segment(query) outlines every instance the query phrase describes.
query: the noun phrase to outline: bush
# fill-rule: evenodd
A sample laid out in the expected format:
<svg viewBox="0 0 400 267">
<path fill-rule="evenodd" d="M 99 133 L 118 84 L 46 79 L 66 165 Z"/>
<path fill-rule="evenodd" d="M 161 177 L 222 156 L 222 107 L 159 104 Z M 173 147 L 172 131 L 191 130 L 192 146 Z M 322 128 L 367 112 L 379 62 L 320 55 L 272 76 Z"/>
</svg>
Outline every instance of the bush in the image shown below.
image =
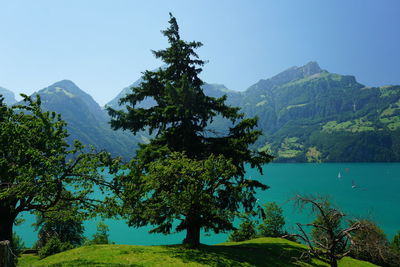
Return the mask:
<svg viewBox="0 0 400 267">
<path fill-rule="evenodd" d="M 39 250 L 39 256 L 41 259 L 70 249 L 74 248 L 74 246 L 68 242 L 61 242 L 59 238 L 57 236 L 53 236 L 48 240 L 47 241 L 45 245 Z"/>
<path fill-rule="evenodd" d="M 354 233 L 352 238 L 354 243 L 351 247 L 351 256 L 357 259 L 369 261 L 376 264 L 383 266 L 400 266 L 400 257 L 399 253 L 391 249 L 390 245 L 384 233 L 374 222 L 367 220 L 360 220 L 361 227 Z"/>
<path fill-rule="evenodd" d="M 398 231 L 396 235 L 395 235 L 391 244 L 392 248 L 396 251 L 400 252 L 400 231 Z"/>
<path fill-rule="evenodd" d="M 48 214 L 52 216 L 45 217 L 39 216 L 37 218 L 36 227 L 39 231 L 38 232 L 38 240 L 36 245 L 38 249 L 40 249 L 45 246 L 46 246 L 47 242 L 55 236 L 59 239 L 61 243 L 68 243 L 74 246 L 74 247 L 82 245 L 84 239 L 83 235 L 84 231 L 83 223 L 82 219 L 77 216 L 54 213 L 55 214 Z M 73 212 L 72 210 L 68 212 Z"/>
<path fill-rule="evenodd" d="M 93 235 L 92 240 L 85 242 L 85 245 L 106 244 L 110 244 L 112 242 L 110 242 L 108 233 L 109 229 L 108 225 L 103 222 L 99 222 L 97 225 L 97 232 Z"/>
<path fill-rule="evenodd" d="M 13 233 L 13 239 L 11 245 L 11 249 L 13 253 L 17 256 L 19 256 L 25 248 L 25 245 L 21 237 L 19 236 L 14 232 Z"/>
<path fill-rule="evenodd" d="M 262 237 L 280 237 L 284 235 L 283 226 L 285 225 L 285 221 L 283 216 L 283 212 L 281 208 L 274 202 L 270 202 L 272 203 L 266 204 L 264 206 L 264 219 L 262 223 L 258 226 L 258 231 L 259 229 L 258 235 Z"/>
<path fill-rule="evenodd" d="M 12 252 L 15 256 L 14 258 L 13 256 L 14 263 L 17 264 L 18 262 L 18 257 L 23 253 L 21 252 L 25 249 L 25 245 L 20 236 L 18 236 L 14 231 L 13 233 L 12 240 L 10 248 L 11 248 Z"/>
<path fill-rule="evenodd" d="M 252 239 L 256 237 L 257 236 L 255 222 L 248 219 L 247 219 L 241 223 L 238 229 L 234 230 L 230 235 L 228 239 L 228 241 L 234 242 L 238 242 Z"/>
</svg>

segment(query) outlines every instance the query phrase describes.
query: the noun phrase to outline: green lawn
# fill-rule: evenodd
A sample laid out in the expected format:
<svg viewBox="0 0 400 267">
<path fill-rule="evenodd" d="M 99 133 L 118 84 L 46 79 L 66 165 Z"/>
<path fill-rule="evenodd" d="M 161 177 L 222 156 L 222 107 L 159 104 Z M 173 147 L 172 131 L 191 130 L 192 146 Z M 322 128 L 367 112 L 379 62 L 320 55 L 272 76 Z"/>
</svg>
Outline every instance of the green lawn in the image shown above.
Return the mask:
<svg viewBox="0 0 400 267">
<path fill-rule="evenodd" d="M 299 257 L 304 250 L 305 246 L 284 239 L 276 238 L 261 238 L 248 241 L 224 243 L 212 246 L 202 245 L 200 249 L 196 250 L 185 249 L 182 245 L 160 246 L 105 245 L 85 246 L 48 257 L 40 261 L 37 256 L 31 255 L 24 255 L 20 258 L 18 266 L 25 267 L 31 266 L 36 267 L 49 266 L 53 267 L 76 266 L 91 266 L 95 267 L 102 266 L 117 267 L 142 266 L 243 266 L 323 266 L 327 265 L 315 259 L 311 262 L 298 261 L 293 257 Z M 352 266 L 363 267 L 371 267 L 375 265 L 365 262 L 355 260 L 351 258 L 343 258 L 339 264 L 342 267 Z"/>
</svg>

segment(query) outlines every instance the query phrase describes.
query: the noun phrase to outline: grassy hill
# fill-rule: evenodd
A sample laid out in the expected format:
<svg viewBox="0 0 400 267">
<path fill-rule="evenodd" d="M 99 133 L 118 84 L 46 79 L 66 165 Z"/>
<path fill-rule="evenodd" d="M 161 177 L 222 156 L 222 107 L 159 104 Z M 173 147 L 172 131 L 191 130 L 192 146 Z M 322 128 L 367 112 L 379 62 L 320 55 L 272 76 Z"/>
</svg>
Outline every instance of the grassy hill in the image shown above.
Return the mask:
<svg viewBox="0 0 400 267">
<path fill-rule="evenodd" d="M 18 266 L 25 267 L 36 267 L 93 266 L 125 267 L 132 266 L 242 266 L 329 266 L 324 263 L 314 259 L 310 262 L 295 260 L 294 257 L 299 257 L 306 247 L 300 244 L 283 239 L 277 238 L 259 238 L 243 242 L 234 242 L 224 243 L 212 246 L 202 245 L 199 250 L 195 250 L 185 249 L 182 245 L 154 246 L 112 245 L 103 245 L 85 246 L 68 251 L 40 260 L 37 256 L 31 255 L 24 255 L 20 258 Z M 348 266 L 371 267 L 376 265 L 346 257 L 340 261 L 339 266 L 343 267 Z"/>
</svg>

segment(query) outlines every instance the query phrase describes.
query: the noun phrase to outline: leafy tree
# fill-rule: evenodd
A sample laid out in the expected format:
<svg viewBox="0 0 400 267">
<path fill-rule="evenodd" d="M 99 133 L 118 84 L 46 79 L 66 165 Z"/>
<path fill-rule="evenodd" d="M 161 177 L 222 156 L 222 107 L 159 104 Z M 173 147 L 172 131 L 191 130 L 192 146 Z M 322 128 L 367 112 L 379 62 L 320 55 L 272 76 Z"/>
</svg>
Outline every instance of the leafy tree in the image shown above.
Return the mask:
<svg viewBox="0 0 400 267">
<path fill-rule="evenodd" d="M 252 220 L 250 216 L 245 216 L 244 219 L 239 226 L 240 227 L 236 229 L 228 236 L 228 241 L 235 242 L 239 242 L 252 239 L 257 237 L 256 226 L 256 221 Z"/>
<path fill-rule="evenodd" d="M 87 243 L 88 245 L 103 244 L 109 244 L 110 242 L 108 233 L 109 229 L 108 225 L 103 222 L 99 222 L 97 225 L 97 230 L 95 234 L 93 236 L 92 240 L 91 240 Z"/>
<path fill-rule="evenodd" d="M 158 175 L 147 175 L 152 162 L 169 157 L 172 152 L 183 152 L 188 159 L 201 161 L 208 159 L 210 155 L 222 155 L 236 167 L 235 171 L 224 186 L 216 184 L 201 193 L 215 198 L 219 202 L 212 205 L 218 209 L 198 209 L 198 203 L 192 203 L 190 210 L 175 230 L 179 231 L 186 230 L 185 242 L 196 248 L 200 242 L 200 229 L 205 228 L 218 232 L 234 229 L 229 215 L 224 219 L 213 221 L 208 220 L 223 210 L 230 213 L 241 206 L 250 211 L 255 205 L 255 192 L 256 188 L 267 189 L 265 185 L 255 180 L 245 177 L 245 163 L 262 171 L 261 166 L 271 160 L 271 156 L 264 152 L 256 152 L 249 149 L 249 145 L 253 144 L 262 133 L 256 129 L 257 118 L 244 119 L 238 108 L 230 107 L 225 104 L 226 96 L 219 98 L 207 97 L 202 90 L 203 82 L 198 76 L 204 63 L 198 56 L 194 50 L 202 45 L 199 41 L 186 42 L 181 39 L 176 19 L 170 14 L 170 27 L 163 32 L 171 46 L 163 50 L 153 51 L 154 55 L 165 63 L 165 67 L 161 68 L 156 71 L 146 71 L 143 75 L 143 82 L 137 87 L 132 88 L 132 92 L 120 100 L 120 104 L 126 104 L 126 109 L 118 111 L 108 107 L 109 114 L 113 117 L 111 124 L 114 129 L 130 130 L 134 133 L 147 129 L 155 137 L 147 144 L 141 144 L 135 160 L 130 163 L 130 173 L 119 176 L 120 194 L 131 226 L 158 225 L 152 232 L 170 233 L 173 220 L 177 217 L 175 203 L 166 203 L 162 213 L 151 212 L 155 205 L 146 205 L 160 200 L 159 194 L 176 193 L 176 181 L 165 181 L 165 185 L 159 188 L 156 181 L 150 183 L 147 179 Z M 233 126 L 224 133 L 212 133 L 207 127 L 217 114 L 231 121 Z M 152 107 L 146 108 L 135 106 L 145 99 L 152 99 L 156 102 Z M 180 192 L 190 194 L 193 189 L 184 187 L 184 180 L 181 187 L 189 191 Z M 212 176 L 210 183 L 214 183 L 218 177 Z M 190 202 L 177 205 L 190 205 Z"/>
<path fill-rule="evenodd" d="M 396 250 L 400 252 L 400 231 L 398 231 L 396 235 L 393 238 L 392 243 L 392 247 Z"/>
<path fill-rule="evenodd" d="M 349 246 L 349 242 L 354 243 L 351 234 L 360 228 L 360 222 L 356 221 L 350 222 L 347 228 L 341 227 L 342 220 L 345 215 L 344 213 L 330 205 L 328 199 L 321 197 L 305 197 L 298 195 L 295 198 L 295 203 L 301 210 L 306 206 L 311 206 L 311 211 L 317 215 L 317 217 L 315 221 L 309 224 L 304 224 L 296 223 L 299 228 L 300 234 L 295 235 L 305 242 L 309 247 L 308 256 L 312 255 L 321 260 L 328 263 L 333 267 L 337 267 L 337 261 L 350 253 Z M 314 227 L 310 238 L 303 226 L 307 226 Z"/>
<path fill-rule="evenodd" d="M 69 250 L 73 248 L 72 244 L 68 242 L 62 242 L 57 235 L 54 235 L 47 241 L 45 245 L 41 248 L 40 249 L 38 254 L 41 259 L 64 251 Z"/>
<path fill-rule="evenodd" d="M 284 235 L 283 226 L 285 225 L 285 221 L 283 215 L 283 210 L 274 202 L 270 202 L 272 203 L 265 204 L 264 207 L 264 217 L 263 221 L 258 227 L 258 235 L 264 237 L 279 237 Z"/>
<path fill-rule="evenodd" d="M 391 250 L 390 245 L 385 234 L 382 229 L 378 227 L 375 223 L 369 220 L 364 219 L 360 221 L 360 228 L 352 234 L 353 244 L 351 248 L 351 256 L 358 259 L 369 261 L 382 266 L 400 266 L 400 256 L 398 252 Z"/>
<path fill-rule="evenodd" d="M 58 205 L 62 204 L 65 208 L 61 211 L 53 212 L 47 212 L 38 216 L 35 226 L 38 231 L 38 240 L 36 244 L 36 248 L 40 249 L 46 245 L 49 240 L 56 236 L 61 243 L 69 243 L 73 247 L 79 246 L 83 244 L 84 239 L 83 232 L 84 234 L 83 218 L 76 207 L 75 208 L 64 205 L 62 200 Z"/>
<path fill-rule="evenodd" d="M 9 107 L 4 104 L 0 98 L 0 202 L 0 240 L 12 240 L 12 231 L 14 222 L 20 212 L 43 212 L 57 209 L 57 203 L 62 200 L 67 202 L 78 201 L 81 207 L 94 207 L 96 201 L 89 198 L 88 194 L 92 191 L 92 186 L 95 182 L 101 187 L 107 184 L 102 174 L 97 171 L 99 166 L 109 165 L 113 168 L 111 163 L 115 163 L 106 152 L 96 153 L 92 151 L 84 152 L 84 148 L 77 140 L 71 148 L 66 141 L 68 134 L 65 128 L 65 122 L 53 112 L 43 112 L 40 107 L 41 101 L 38 95 L 35 100 L 23 94 L 25 104 Z"/>
</svg>

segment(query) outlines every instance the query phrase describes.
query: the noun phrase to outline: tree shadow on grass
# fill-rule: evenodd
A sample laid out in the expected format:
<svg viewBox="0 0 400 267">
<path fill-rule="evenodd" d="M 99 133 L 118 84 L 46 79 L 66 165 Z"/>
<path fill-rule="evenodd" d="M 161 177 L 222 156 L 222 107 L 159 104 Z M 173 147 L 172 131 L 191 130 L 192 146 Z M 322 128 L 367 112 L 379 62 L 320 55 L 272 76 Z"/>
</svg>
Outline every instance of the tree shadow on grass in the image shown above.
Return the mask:
<svg viewBox="0 0 400 267">
<path fill-rule="evenodd" d="M 279 267 L 284 266 L 292 267 L 299 266 L 304 266 L 305 261 L 300 262 L 295 259 L 301 256 L 305 249 L 285 243 L 261 243 L 250 243 L 227 246 L 220 245 L 212 246 L 202 245 L 198 250 L 186 249 L 181 246 L 170 246 L 168 250 L 172 257 L 179 258 L 184 262 L 195 262 L 211 266 L 223 267 L 226 266 L 241 266 L 245 265 L 264 266 L 272 267 L 275 266 Z M 307 262 L 308 266 L 321 267 L 327 265 L 323 265 L 312 262 Z"/>
</svg>

